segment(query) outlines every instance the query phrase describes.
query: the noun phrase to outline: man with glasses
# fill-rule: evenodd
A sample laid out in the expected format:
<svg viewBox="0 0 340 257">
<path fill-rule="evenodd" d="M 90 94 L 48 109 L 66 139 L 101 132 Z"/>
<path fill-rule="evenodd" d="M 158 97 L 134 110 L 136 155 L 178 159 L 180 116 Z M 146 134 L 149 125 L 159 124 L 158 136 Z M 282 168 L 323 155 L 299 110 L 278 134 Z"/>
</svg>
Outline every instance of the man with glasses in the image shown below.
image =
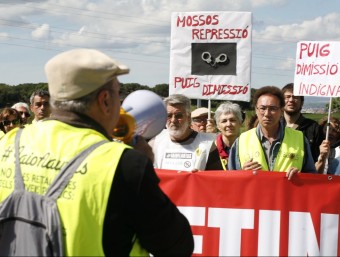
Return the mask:
<svg viewBox="0 0 340 257">
<path fill-rule="evenodd" d="M 257 127 L 242 133 L 233 145 L 230 151 L 228 166 L 228 170 L 253 170 L 276 171 L 286 172 L 286 178 L 291 179 L 293 175 L 299 172 L 311 173 L 315 173 L 316 171 L 308 141 L 301 132 L 284 126 L 280 121 L 285 103 L 282 92 L 279 88 L 272 86 L 267 86 L 261 88 L 256 91 L 253 102 L 256 109 L 256 113 L 259 123 Z"/>
<path fill-rule="evenodd" d="M 324 135 L 322 129 L 316 121 L 307 118 L 303 116 L 301 112 L 304 102 L 304 96 L 294 96 L 293 91 L 294 83 L 289 83 L 282 88 L 283 93 L 285 101 L 284 111 L 284 115 L 282 119 L 284 125 L 286 126 L 303 132 L 309 142 L 313 158 L 316 163 L 320 154 L 319 147 L 322 142 Z"/>
<path fill-rule="evenodd" d="M 29 105 L 23 102 L 18 102 L 12 106 L 12 108 L 17 110 L 19 113 L 21 117 L 22 123 L 24 125 L 28 123 L 28 118 L 31 116 L 30 111 Z"/>
<path fill-rule="evenodd" d="M 31 122 L 33 123 L 37 122 L 49 117 L 51 113 L 50 104 L 49 105 L 50 96 L 49 92 L 46 90 L 39 89 L 39 90 L 33 92 L 30 98 L 30 108 L 31 110 L 34 114 L 34 120 Z"/>
<path fill-rule="evenodd" d="M 149 144 L 153 148 L 154 156 L 154 168 L 187 171 L 196 171 L 205 169 L 207 160 L 211 146 L 216 136 L 215 134 L 209 133 L 203 133 L 192 130 L 191 126 L 191 104 L 189 98 L 181 94 L 175 94 L 164 99 L 168 115 L 166 127 L 161 133 L 154 138 L 150 140 Z"/>
<path fill-rule="evenodd" d="M 191 117 L 192 121 L 191 123 L 191 127 L 194 131 L 201 132 L 215 133 L 217 132 L 215 123 L 213 118 L 212 117 L 208 118 L 209 110 L 209 109 L 204 107 L 200 107 L 191 112 Z M 212 114 L 213 114 L 213 112 L 209 112 Z"/>
</svg>

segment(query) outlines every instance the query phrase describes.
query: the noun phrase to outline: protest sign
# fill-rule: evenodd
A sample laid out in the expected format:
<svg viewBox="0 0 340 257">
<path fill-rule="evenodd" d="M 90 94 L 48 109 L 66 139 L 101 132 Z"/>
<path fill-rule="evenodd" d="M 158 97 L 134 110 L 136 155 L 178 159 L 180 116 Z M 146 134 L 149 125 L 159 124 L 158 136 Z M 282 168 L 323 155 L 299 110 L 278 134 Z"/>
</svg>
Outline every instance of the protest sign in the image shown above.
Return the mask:
<svg viewBox="0 0 340 257">
<path fill-rule="evenodd" d="M 297 44 L 296 61 L 294 84 L 294 95 L 314 96 L 325 97 L 340 97 L 340 42 L 314 41 L 302 41 Z"/>
<path fill-rule="evenodd" d="M 251 46 L 252 25 L 250 12 L 177 12 L 172 14 L 171 25 L 170 77 L 169 80 L 169 94 L 181 93 L 191 98 L 202 99 L 235 100 L 246 101 L 250 101 L 250 91 L 251 87 L 250 80 Z"/>
</svg>

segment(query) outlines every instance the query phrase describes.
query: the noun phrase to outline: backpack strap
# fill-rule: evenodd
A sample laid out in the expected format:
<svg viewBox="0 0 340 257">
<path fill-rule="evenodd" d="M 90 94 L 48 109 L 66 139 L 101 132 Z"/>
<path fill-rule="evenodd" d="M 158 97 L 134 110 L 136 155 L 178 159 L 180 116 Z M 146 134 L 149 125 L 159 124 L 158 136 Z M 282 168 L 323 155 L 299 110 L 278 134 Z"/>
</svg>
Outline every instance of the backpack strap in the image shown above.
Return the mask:
<svg viewBox="0 0 340 257">
<path fill-rule="evenodd" d="M 16 133 L 15 140 L 15 173 L 14 190 L 16 190 L 20 191 L 25 190 L 25 186 L 23 180 L 20 164 L 19 155 L 19 143 L 23 128 L 19 128 L 18 132 Z"/>
<path fill-rule="evenodd" d="M 59 197 L 61 193 L 65 188 L 69 181 L 77 170 L 79 166 L 86 158 L 91 152 L 101 145 L 110 141 L 106 140 L 102 140 L 90 146 L 76 155 L 76 156 L 62 168 L 53 181 L 47 191 L 45 195 L 46 196 L 55 200 Z"/>
<path fill-rule="evenodd" d="M 53 181 L 47 190 L 45 196 L 49 197 L 55 200 L 59 197 L 61 193 L 65 188 L 71 178 L 76 171 L 79 166 L 91 152 L 101 145 L 110 141 L 106 140 L 102 140 L 90 146 L 79 153 L 73 158 L 64 166 L 62 168 Z M 19 153 L 19 147 L 20 139 L 23 129 L 24 128 L 20 128 L 17 133 L 15 137 L 15 185 L 14 190 L 25 190 L 25 186 L 23 181 L 21 168 L 20 164 Z"/>
</svg>

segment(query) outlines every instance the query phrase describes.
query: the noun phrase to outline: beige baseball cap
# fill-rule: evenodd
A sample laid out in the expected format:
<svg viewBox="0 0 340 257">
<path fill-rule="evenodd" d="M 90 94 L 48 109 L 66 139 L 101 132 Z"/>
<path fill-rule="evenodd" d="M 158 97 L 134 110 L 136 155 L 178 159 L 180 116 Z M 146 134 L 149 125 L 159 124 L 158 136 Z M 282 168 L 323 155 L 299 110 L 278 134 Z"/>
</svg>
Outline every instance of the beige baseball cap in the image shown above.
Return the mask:
<svg viewBox="0 0 340 257">
<path fill-rule="evenodd" d="M 196 118 L 204 115 L 208 115 L 209 111 L 209 109 L 204 107 L 199 107 L 201 108 L 198 108 L 191 112 L 191 118 Z M 212 114 L 215 112 L 211 111 L 211 115 Z"/>
<path fill-rule="evenodd" d="M 49 91 L 51 98 L 58 101 L 78 99 L 96 90 L 111 80 L 116 76 L 129 73 L 129 68 L 97 50 L 93 49 L 76 49 L 64 52 L 57 55 L 48 61 L 45 66 L 45 71 L 47 78 Z"/>
</svg>

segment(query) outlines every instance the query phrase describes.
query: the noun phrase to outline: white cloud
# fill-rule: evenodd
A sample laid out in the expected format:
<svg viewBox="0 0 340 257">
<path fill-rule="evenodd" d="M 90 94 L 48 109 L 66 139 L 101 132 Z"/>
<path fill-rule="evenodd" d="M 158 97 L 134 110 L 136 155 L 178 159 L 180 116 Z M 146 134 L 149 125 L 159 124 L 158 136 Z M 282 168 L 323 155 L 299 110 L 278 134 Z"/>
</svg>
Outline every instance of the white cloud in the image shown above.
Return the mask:
<svg viewBox="0 0 340 257">
<path fill-rule="evenodd" d="M 251 0 L 251 5 L 254 7 L 259 7 L 272 5 L 273 6 L 277 6 L 277 5 L 279 6 L 284 4 L 288 1 L 286 0 Z"/>
<path fill-rule="evenodd" d="M 83 34 L 86 29 L 86 26 L 82 26 L 84 27 L 81 27 L 81 29 L 79 29 L 78 33 L 79 35 Z"/>
<path fill-rule="evenodd" d="M 9 36 L 8 37 L 8 33 L 0 33 L 0 41 L 6 41 L 7 40 Z"/>
<path fill-rule="evenodd" d="M 276 26 L 267 26 L 264 30 L 260 31 L 254 31 L 254 39 L 258 41 L 263 41 L 275 43 L 276 40 L 289 41 L 312 40 L 340 40 L 340 30 L 339 25 L 340 13 L 332 13 L 322 17 L 318 17 L 312 20 L 308 20 L 304 21 L 299 24 L 295 23 Z"/>
<path fill-rule="evenodd" d="M 48 24 L 44 24 L 39 27 L 38 27 L 34 30 L 33 30 L 31 34 L 34 39 L 49 39 L 50 35 L 50 28 Z"/>
<path fill-rule="evenodd" d="M 280 60 L 278 63 L 278 68 L 280 69 L 287 70 L 291 70 L 295 68 L 296 59 L 294 58 L 288 58 L 284 60 Z"/>
</svg>

